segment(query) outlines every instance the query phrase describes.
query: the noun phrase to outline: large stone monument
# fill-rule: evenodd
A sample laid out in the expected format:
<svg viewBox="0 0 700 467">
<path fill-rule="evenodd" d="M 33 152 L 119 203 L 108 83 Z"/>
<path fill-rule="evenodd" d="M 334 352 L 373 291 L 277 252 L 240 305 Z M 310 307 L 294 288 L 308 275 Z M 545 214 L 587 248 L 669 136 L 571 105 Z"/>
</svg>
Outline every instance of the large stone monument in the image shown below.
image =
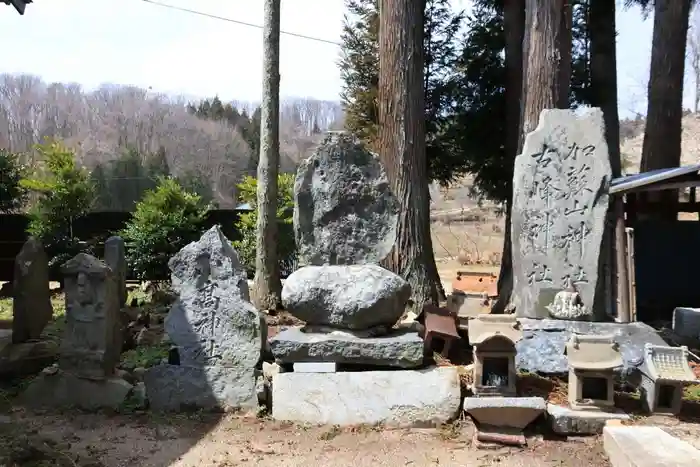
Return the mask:
<svg viewBox="0 0 700 467">
<path fill-rule="evenodd" d="M 302 266 L 286 279 L 282 292 L 282 300 L 286 310 L 307 325 L 283 330 L 269 342 L 273 355 L 284 368 L 292 367 L 295 372 L 274 374 L 272 385 L 273 418 L 297 422 L 346 424 L 361 423 L 385 423 L 400 425 L 446 421 L 458 411 L 460 397 L 459 378 L 453 367 L 410 371 L 385 371 L 388 366 L 397 369 L 415 369 L 424 365 L 424 344 L 415 329 L 395 326 L 403 314 L 411 292 L 409 284 L 401 277 L 377 264 L 391 252 L 395 241 L 399 204 L 390 190 L 388 178 L 378 159 L 348 133 L 330 133 L 312 156 L 300 163 L 294 187 L 295 202 L 294 219 L 295 236 Z"/>
<path fill-rule="evenodd" d="M 119 296 L 119 305 L 123 307 L 127 300 L 126 280 L 127 266 L 125 255 L 125 247 L 124 240 L 118 236 L 111 236 L 105 241 L 104 250 L 104 262 L 112 269 L 117 285 L 117 289 Z"/>
<path fill-rule="evenodd" d="M 513 304 L 519 317 L 594 320 L 604 315 L 604 310 L 594 309 L 602 242 L 608 208 L 608 190 L 611 174 L 602 110 L 595 108 L 578 117 L 575 111 L 555 109 L 542 111 L 537 129 L 526 136 L 522 153 L 517 156 L 515 164 L 512 211 L 513 270 L 514 276 Z M 569 316 L 561 311 L 566 308 L 550 306 L 560 291 L 577 292 L 580 301 Z M 557 309 L 556 317 L 551 315 L 550 309 Z"/>
<path fill-rule="evenodd" d="M 162 364 L 148 369 L 143 376 L 150 407 L 156 410 L 175 411 L 188 408 L 199 409 L 238 409 L 251 410 L 257 408 L 256 372 L 267 338 L 267 328 L 263 317 L 248 300 L 248 290 L 244 272 L 236 252 L 216 225 L 204 234 L 199 241 L 189 244 L 170 260 L 169 264 L 179 295 L 165 321 L 166 332 L 177 348 L 178 364 Z"/>
<path fill-rule="evenodd" d="M 61 269 L 64 275 L 66 308 L 66 325 L 61 342 L 58 367 L 48 368 L 32 382 L 23 395 L 23 401 L 30 405 L 55 406 L 75 406 L 87 409 L 95 409 L 104 407 L 119 408 L 133 388 L 130 384 L 115 376 L 115 368 L 120 358 L 121 340 L 119 317 L 119 299 L 115 277 L 110 267 L 91 255 L 80 253 L 63 265 Z"/>
</svg>

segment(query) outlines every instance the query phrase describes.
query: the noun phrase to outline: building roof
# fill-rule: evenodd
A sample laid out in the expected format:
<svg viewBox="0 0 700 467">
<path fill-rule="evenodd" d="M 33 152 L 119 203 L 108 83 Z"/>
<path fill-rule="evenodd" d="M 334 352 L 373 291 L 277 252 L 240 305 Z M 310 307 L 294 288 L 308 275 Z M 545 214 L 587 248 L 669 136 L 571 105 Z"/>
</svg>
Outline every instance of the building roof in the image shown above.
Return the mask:
<svg viewBox="0 0 700 467">
<path fill-rule="evenodd" d="M 472 345 L 478 345 L 492 338 L 497 337 L 505 338 L 515 344 L 521 339 L 523 334 L 519 323 L 514 315 L 483 315 L 469 320 L 468 329 L 469 343 Z"/>
<path fill-rule="evenodd" d="M 688 363 L 688 348 L 684 346 L 679 347 L 663 346 L 654 345 L 647 343 L 645 346 L 645 371 L 649 377 L 655 380 L 660 380 L 684 382 L 697 382 L 696 377 Z"/>
<path fill-rule="evenodd" d="M 678 188 L 694 186 L 700 186 L 700 164 L 679 167 L 662 169 L 642 173 L 623 176 L 612 180 L 609 191 L 610 194 L 623 194 L 627 193 L 668 188 Z"/>
<path fill-rule="evenodd" d="M 3 4 L 15 6 L 14 7 L 20 15 L 24 15 L 26 5 L 27 5 L 33 2 L 33 0 L 2 0 Z"/>
<path fill-rule="evenodd" d="M 568 359 L 569 367 L 573 369 L 596 371 L 597 370 L 610 370 L 622 366 L 623 362 L 619 346 L 615 341 L 613 335 L 579 335 L 573 334 L 565 347 L 565 353 Z"/>
</svg>

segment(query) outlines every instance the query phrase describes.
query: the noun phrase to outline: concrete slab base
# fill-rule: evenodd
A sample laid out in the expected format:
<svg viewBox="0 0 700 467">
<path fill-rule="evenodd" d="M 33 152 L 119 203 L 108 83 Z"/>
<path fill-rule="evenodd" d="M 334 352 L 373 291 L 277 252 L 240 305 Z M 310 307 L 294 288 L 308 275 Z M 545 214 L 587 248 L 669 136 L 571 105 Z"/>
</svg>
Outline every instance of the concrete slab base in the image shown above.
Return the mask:
<svg viewBox="0 0 700 467">
<path fill-rule="evenodd" d="M 590 435 L 602 433 L 606 422 L 610 420 L 629 420 L 631 416 L 619 410 L 611 411 L 576 410 L 555 404 L 547 403 L 547 414 L 554 432 L 563 435 Z"/>
<path fill-rule="evenodd" d="M 333 373 L 337 371 L 337 363 L 331 362 L 298 362 L 293 364 L 293 371 L 299 373 Z"/>
<path fill-rule="evenodd" d="M 700 450 L 696 449 L 686 442 L 674 437 L 657 427 L 641 426 L 623 426 L 609 425 L 604 427 L 603 434 L 604 448 L 613 467 L 695 467 L 700 466 Z"/>
<path fill-rule="evenodd" d="M 382 424 L 390 426 L 420 426 L 441 424 L 453 419 L 458 413 L 461 396 L 459 375 L 455 367 L 434 367 L 423 370 L 322 373 L 282 373 L 272 376 L 272 417 L 277 420 L 321 425 L 328 424 L 346 426 L 365 424 Z"/>
</svg>

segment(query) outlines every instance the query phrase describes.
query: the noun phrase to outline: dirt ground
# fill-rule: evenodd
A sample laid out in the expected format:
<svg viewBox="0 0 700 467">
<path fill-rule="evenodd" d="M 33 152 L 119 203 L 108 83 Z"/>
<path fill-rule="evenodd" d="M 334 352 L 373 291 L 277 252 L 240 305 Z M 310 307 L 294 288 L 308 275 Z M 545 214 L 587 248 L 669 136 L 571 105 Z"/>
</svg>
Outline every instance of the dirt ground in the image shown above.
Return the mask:
<svg viewBox="0 0 700 467">
<path fill-rule="evenodd" d="M 16 438 L 19 426 L 29 431 L 34 443 L 52 452 L 54 457 L 66 459 L 66 463 L 53 465 L 104 467 L 131 466 L 148 467 L 231 466 L 318 467 L 347 466 L 359 467 L 390 466 L 438 466 L 471 467 L 496 465 L 529 467 L 560 466 L 576 467 L 590 466 L 603 467 L 608 465 L 599 438 L 570 438 L 567 443 L 560 440 L 545 440 L 540 436 L 531 437 L 526 448 L 477 449 L 471 443 L 474 427 L 465 423 L 438 429 L 381 429 L 369 427 L 344 430 L 332 427 L 304 427 L 232 415 L 218 416 L 214 415 L 164 418 L 152 414 L 111 416 L 95 414 L 40 415 L 19 411 L 3 418 L 0 431 L 11 429 Z"/>
</svg>

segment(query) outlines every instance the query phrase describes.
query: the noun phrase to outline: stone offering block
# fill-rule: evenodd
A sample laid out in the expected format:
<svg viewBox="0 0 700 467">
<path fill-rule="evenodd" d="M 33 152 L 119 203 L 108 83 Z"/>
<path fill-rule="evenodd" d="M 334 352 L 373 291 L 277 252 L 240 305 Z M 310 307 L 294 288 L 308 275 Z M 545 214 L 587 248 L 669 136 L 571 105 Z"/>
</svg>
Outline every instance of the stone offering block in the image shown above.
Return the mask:
<svg viewBox="0 0 700 467">
<path fill-rule="evenodd" d="M 328 135 L 312 155 L 299 164 L 294 187 L 295 206 L 293 216 L 295 238 L 301 265 L 334 265 L 378 263 L 389 254 L 395 242 L 397 222 L 400 204 L 391 191 L 389 181 L 379 160 L 350 134 L 334 132 Z"/>
<path fill-rule="evenodd" d="M 540 293 L 544 291 L 571 290 L 578 292 L 583 306 L 580 310 L 587 310 L 589 315 L 578 314 L 567 318 L 586 320 L 600 318 L 606 311 L 594 309 L 602 241 L 608 208 L 608 188 L 611 178 L 611 171 L 602 110 L 595 108 L 578 117 L 575 111 L 556 109 L 542 111 L 538 127 L 526 136 L 522 153 L 518 155 L 515 162 L 512 219 L 513 266 L 514 280 L 514 302 L 518 317 L 545 318 L 551 316 L 546 307 L 549 303 L 540 304 Z"/>
<path fill-rule="evenodd" d="M 8 344 L 4 346 L 0 345 L 0 377 L 15 377 L 35 374 L 54 363 L 58 356 L 58 346 L 52 341 L 44 340 L 42 341 L 28 342 L 17 344 Z"/>
<path fill-rule="evenodd" d="M 301 328 L 296 327 L 283 330 L 270 340 L 271 350 L 276 360 L 282 363 L 313 362 L 331 362 L 341 364 L 369 365 L 404 368 L 415 368 L 423 365 L 424 353 L 424 343 L 417 332 L 400 330 L 384 336 L 367 338 L 357 337 L 351 333 L 343 331 L 338 331 L 327 333 L 304 333 Z"/>
<path fill-rule="evenodd" d="M 619 346 L 623 361 L 623 368 L 615 371 L 629 377 L 644 361 L 646 342 L 656 345 L 665 345 L 664 341 L 652 327 L 640 322 L 628 323 L 600 323 L 544 319 L 540 320 L 523 318 L 519 320 L 523 330 L 523 338 L 516 345 L 517 350 L 516 361 L 517 370 L 548 374 L 567 374 L 569 370 L 568 360 L 565 354 L 564 349 L 572 334 L 605 335 L 614 335 L 615 341 Z"/>
<path fill-rule="evenodd" d="M 466 397 L 464 400 L 464 411 L 470 415 L 481 425 L 492 427 L 501 427 L 522 430 L 526 427 L 544 412 L 546 408 L 546 403 L 544 399 L 540 397 L 507 397 L 496 396 L 492 397 Z"/>
<path fill-rule="evenodd" d="M 377 265 L 365 265 L 331 266 L 307 266 L 299 269 L 290 275 L 285 281 L 282 292 L 282 300 L 286 310 L 294 316 L 310 325 L 316 325 L 357 330 L 364 330 L 379 326 L 394 326 L 404 312 L 406 304 L 410 296 L 410 285 L 401 277 Z"/>
<path fill-rule="evenodd" d="M 681 337 L 697 340 L 700 340 L 700 309 L 696 308 L 678 307 L 673 310 L 672 329 L 675 334 Z"/>
<path fill-rule="evenodd" d="M 273 376 L 272 387 L 272 417 L 277 420 L 311 424 L 348 426 L 363 424 L 382 424 L 390 426 L 407 427 L 426 424 L 437 425 L 450 421 L 458 414 L 461 396 L 459 374 L 454 367 L 442 367 L 423 370 L 322 373 L 281 373 Z"/>
<path fill-rule="evenodd" d="M 256 379 L 251 377 L 247 371 L 241 371 L 233 367 L 213 366 L 195 367 L 163 364 L 148 368 L 143 375 L 147 396 L 150 408 L 157 411 L 176 411 L 200 409 L 219 410 L 237 409 L 254 410 L 257 406 Z"/>
<path fill-rule="evenodd" d="M 31 340 L 39 339 L 44 328 L 52 317 L 53 313 L 50 296 L 48 258 L 41 243 L 31 236 L 20 251 L 15 260 L 13 291 L 12 343 L 18 344 Z"/>
</svg>

